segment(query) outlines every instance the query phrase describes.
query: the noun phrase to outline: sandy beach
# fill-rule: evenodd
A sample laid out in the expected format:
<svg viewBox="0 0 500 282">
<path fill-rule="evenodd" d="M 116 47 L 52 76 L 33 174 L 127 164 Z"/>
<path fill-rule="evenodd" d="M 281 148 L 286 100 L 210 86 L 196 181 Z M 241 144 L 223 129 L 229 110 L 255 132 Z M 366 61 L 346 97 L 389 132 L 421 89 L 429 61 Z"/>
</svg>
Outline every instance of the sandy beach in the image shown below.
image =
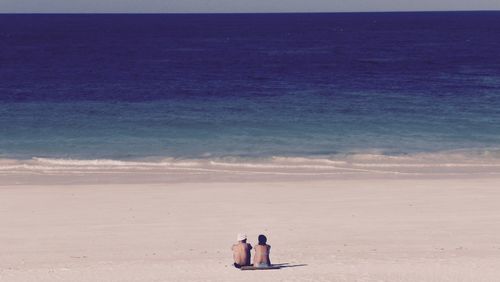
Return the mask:
<svg viewBox="0 0 500 282">
<path fill-rule="evenodd" d="M 498 281 L 500 256 L 500 178 L 496 176 L 442 177 L 354 177 L 319 179 L 303 177 L 287 181 L 283 179 L 216 181 L 153 182 L 132 176 L 136 181 L 99 179 L 100 183 L 82 183 L 60 184 L 37 180 L 38 184 L 14 185 L 11 177 L 0 186 L 0 281 L 342 281 Z M 260 233 L 266 234 L 272 247 L 271 258 L 273 263 L 285 265 L 281 270 L 243 272 L 232 267 L 231 247 L 238 232 L 246 232 L 253 245 Z M 25 183 L 28 176 L 18 175 L 18 180 Z"/>
</svg>

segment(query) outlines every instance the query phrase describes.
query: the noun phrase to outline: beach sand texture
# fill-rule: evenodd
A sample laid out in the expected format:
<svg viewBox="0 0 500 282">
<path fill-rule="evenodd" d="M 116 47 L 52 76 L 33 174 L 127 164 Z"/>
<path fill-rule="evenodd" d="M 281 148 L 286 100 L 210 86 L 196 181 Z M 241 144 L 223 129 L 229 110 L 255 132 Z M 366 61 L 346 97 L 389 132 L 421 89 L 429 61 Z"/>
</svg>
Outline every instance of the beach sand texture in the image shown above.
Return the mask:
<svg viewBox="0 0 500 282">
<path fill-rule="evenodd" d="M 396 178 L 309 180 L 305 178 L 299 181 L 236 181 L 228 182 L 132 184 L 6 185 L 0 186 L 0 281 L 304 281 L 498 281 L 500 274 L 500 177 L 481 178 L 473 177 L 457 179 L 447 177 Z M 237 232 L 246 232 L 253 245 L 260 233 L 266 234 L 272 247 L 271 258 L 274 263 L 289 266 L 279 270 L 242 272 L 233 268 L 230 247 L 234 242 Z"/>
</svg>

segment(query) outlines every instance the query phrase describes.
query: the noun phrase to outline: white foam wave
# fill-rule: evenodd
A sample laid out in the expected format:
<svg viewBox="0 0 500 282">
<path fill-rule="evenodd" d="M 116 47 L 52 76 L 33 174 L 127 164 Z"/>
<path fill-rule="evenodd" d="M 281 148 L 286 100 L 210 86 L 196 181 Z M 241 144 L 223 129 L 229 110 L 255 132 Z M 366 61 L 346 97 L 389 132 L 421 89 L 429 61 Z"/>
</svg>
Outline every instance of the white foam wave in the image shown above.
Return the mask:
<svg viewBox="0 0 500 282">
<path fill-rule="evenodd" d="M 196 163 L 190 162 L 177 162 L 165 160 L 157 162 L 133 161 L 128 161 L 105 159 L 79 160 L 77 159 L 62 159 L 40 158 L 36 158 L 36 157 L 31 160 L 41 164 L 46 164 L 62 166 L 97 166 L 95 167 L 110 166 L 117 167 L 124 166 L 131 167 L 129 166 L 139 167 L 143 166 L 148 167 L 156 167 L 171 166 L 175 165 L 184 166 L 196 165 Z"/>
<path fill-rule="evenodd" d="M 275 162 L 282 163 L 319 163 L 335 165 L 336 164 L 343 165 L 341 164 L 346 164 L 346 161 L 342 160 L 334 160 L 322 158 L 316 158 L 296 157 L 288 157 L 274 156 L 270 158 Z"/>
<path fill-rule="evenodd" d="M 485 152 L 457 151 L 393 156 L 370 154 L 351 154 L 323 157 L 294 157 L 278 156 L 257 159 L 232 157 L 189 159 L 168 158 L 139 160 L 86 159 L 41 158 L 37 157 L 28 160 L 0 159 L 0 173 L 4 174 L 15 173 L 43 173 L 47 174 L 68 173 L 127 173 L 131 172 L 164 173 L 234 173 L 269 174 L 306 174 L 311 175 L 353 173 L 413 174 L 418 173 L 435 173 L 444 172 L 449 173 L 469 171 L 483 171 L 489 173 L 500 173 L 500 151 L 490 151 Z"/>
<path fill-rule="evenodd" d="M 249 163 L 227 163 L 214 161 L 210 161 L 209 163 L 214 166 L 232 167 L 239 168 L 256 168 L 275 169 L 279 168 L 290 169 L 299 169 L 303 168 L 316 169 L 330 169 L 335 168 L 334 166 L 318 165 L 303 165 L 299 164 L 285 165 L 281 164 Z"/>
</svg>

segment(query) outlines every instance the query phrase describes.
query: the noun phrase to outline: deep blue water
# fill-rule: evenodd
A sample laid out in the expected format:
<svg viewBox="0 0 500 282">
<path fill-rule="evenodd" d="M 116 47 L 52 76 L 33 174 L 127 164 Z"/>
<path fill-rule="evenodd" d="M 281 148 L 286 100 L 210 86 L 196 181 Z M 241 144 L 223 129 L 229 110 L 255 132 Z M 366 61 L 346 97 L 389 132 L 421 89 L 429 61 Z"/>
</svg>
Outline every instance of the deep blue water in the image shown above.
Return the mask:
<svg viewBox="0 0 500 282">
<path fill-rule="evenodd" d="M 269 14 L 199 15 L 0 15 L 0 158 L 30 158 L 35 156 L 73 158 L 107 158 L 120 159 L 165 156 L 193 158 L 216 156 L 241 156 L 246 157 L 331 155 L 340 153 L 375 152 L 394 154 L 500 147 L 500 12 L 434 12 L 427 13 Z"/>
</svg>

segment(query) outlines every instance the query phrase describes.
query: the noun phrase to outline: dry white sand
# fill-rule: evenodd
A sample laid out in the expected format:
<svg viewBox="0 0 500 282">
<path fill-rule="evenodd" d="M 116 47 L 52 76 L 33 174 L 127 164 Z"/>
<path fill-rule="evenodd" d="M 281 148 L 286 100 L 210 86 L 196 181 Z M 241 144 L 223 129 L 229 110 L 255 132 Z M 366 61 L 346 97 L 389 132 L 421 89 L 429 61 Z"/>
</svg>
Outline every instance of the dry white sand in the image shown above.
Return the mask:
<svg viewBox="0 0 500 282">
<path fill-rule="evenodd" d="M 231 182 L 133 184 L 9 185 L 0 186 L 0 281 L 312 281 L 500 281 L 500 177 L 454 179 L 450 177 L 412 179 L 398 178 L 348 179 L 252 182 L 247 180 Z M 259 233 L 265 233 L 272 247 L 271 258 L 274 263 L 288 263 L 288 267 L 278 270 L 241 272 L 230 266 L 232 257 L 230 249 L 238 232 L 246 232 L 254 244 Z"/>
</svg>

